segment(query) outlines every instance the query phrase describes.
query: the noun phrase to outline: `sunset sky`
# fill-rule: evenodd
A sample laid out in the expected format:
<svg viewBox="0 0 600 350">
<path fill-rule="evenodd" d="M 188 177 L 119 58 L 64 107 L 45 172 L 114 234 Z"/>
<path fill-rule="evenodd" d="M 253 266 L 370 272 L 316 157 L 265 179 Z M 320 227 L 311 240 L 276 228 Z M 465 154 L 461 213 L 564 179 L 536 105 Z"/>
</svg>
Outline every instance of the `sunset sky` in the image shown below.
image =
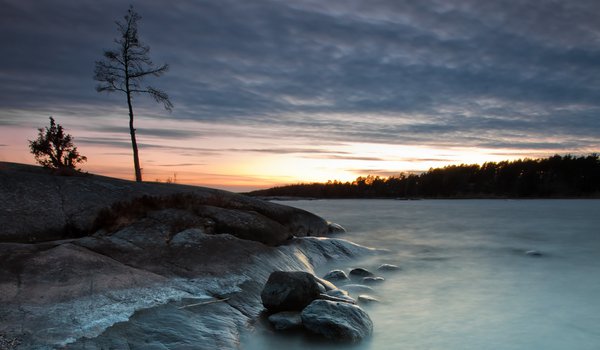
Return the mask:
<svg viewBox="0 0 600 350">
<path fill-rule="evenodd" d="M 240 191 L 290 183 L 350 179 L 369 174 L 386 176 L 408 171 L 420 171 L 439 166 L 571 153 L 580 155 L 600 150 L 600 1 L 433 0 L 406 1 L 396 0 L 298 0 L 292 1 L 192 0 L 188 1 L 131 1 L 143 18 L 139 24 L 140 39 L 151 47 L 150 54 L 156 64 L 169 63 L 171 68 L 164 76 L 147 82 L 168 92 L 175 106 L 171 114 L 146 96 L 135 97 L 134 104 L 144 179 L 150 181 L 178 177 L 176 181 Z M 94 65 L 117 36 L 115 21 L 124 17 L 128 2 L 87 0 L 0 0 L 0 160 L 34 164 L 27 143 L 52 116 L 72 134 L 80 152 L 89 158 L 83 170 L 133 180 L 133 170 L 125 95 L 95 92 Z"/>
</svg>

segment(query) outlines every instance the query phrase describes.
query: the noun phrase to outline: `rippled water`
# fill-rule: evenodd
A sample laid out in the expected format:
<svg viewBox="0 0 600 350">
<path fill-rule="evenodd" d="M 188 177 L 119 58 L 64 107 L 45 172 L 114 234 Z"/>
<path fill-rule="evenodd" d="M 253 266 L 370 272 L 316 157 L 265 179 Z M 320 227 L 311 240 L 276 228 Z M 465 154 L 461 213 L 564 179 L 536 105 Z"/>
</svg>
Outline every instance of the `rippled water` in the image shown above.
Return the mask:
<svg viewBox="0 0 600 350">
<path fill-rule="evenodd" d="M 401 271 L 385 274 L 386 281 L 375 288 L 381 304 L 365 307 L 376 325 L 373 337 L 362 343 L 348 348 L 359 349 L 600 349 L 600 200 L 430 200 L 408 201 L 382 200 L 319 200 L 283 202 L 285 204 L 306 209 L 344 226 L 349 232 L 343 236 L 355 242 L 377 248 L 389 249 L 388 253 L 353 262 L 355 266 L 374 268 L 383 262 L 401 266 Z M 242 349 L 325 349 L 338 348 L 298 334 L 276 334 L 265 325 L 258 325 L 255 331 L 245 336 L 242 345 Z M 331 268 L 351 268 L 340 263 L 324 267 L 318 271 L 321 275 Z M 524 254 L 531 249 L 543 253 L 540 257 Z"/>
</svg>

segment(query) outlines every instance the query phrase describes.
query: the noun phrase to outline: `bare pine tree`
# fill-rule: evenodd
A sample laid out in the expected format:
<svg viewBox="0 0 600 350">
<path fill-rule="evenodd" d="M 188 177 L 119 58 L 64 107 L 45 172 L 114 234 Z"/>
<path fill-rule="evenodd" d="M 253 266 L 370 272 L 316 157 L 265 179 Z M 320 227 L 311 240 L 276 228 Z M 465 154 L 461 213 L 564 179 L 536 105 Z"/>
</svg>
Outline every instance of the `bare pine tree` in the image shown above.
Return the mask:
<svg viewBox="0 0 600 350">
<path fill-rule="evenodd" d="M 124 18 L 124 22 L 116 21 L 120 37 L 114 40 L 118 48 L 104 51 L 104 60 L 96 61 L 94 79 L 100 82 L 95 89 L 99 92 L 112 92 L 116 91 L 123 92 L 126 96 L 129 113 L 129 126 L 133 151 L 136 181 L 141 182 L 142 178 L 134 125 L 134 116 L 132 104 L 132 97 L 136 94 L 148 94 L 158 103 L 162 103 L 167 111 L 171 111 L 173 105 L 165 92 L 150 86 L 142 86 L 143 79 L 149 76 L 159 77 L 168 70 L 168 65 L 155 66 L 148 55 L 150 48 L 139 41 L 137 23 L 142 17 L 130 6 Z"/>
</svg>

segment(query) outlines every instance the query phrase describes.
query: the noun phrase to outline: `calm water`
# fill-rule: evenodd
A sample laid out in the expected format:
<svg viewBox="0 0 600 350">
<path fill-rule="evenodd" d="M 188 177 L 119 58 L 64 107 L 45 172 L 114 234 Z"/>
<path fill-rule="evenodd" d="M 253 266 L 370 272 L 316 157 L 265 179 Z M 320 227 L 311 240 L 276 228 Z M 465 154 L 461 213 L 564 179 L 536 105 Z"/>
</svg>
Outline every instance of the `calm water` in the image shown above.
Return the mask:
<svg viewBox="0 0 600 350">
<path fill-rule="evenodd" d="M 333 264 L 317 271 L 321 275 L 331 268 L 349 268 L 357 265 L 375 269 L 380 263 L 392 263 L 402 267 L 402 271 L 385 274 L 386 282 L 376 287 L 376 296 L 382 301 L 379 305 L 365 307 L 374 321 L 375 330 L 372 338 L 352 348 L 357 349 L 600 349 L 600 200 L 431 200 L 409 201 L 379 200 L 321 200 L 284 202 L 284 204 L 306 209 L 344 226 L 349 232 L 342 237 L 367 246 L 388 249 L 389 253 L 354 262 Z M 284 348 L 288 350 L 305 348 L 324 349 L 336 348 L 296 334 L 276 335 L 266 327 L 259 327 L 243 341 L 242 349 Z M 541 257 L 525 255 L 530 249 L 543 253 Z"/>
</svg>

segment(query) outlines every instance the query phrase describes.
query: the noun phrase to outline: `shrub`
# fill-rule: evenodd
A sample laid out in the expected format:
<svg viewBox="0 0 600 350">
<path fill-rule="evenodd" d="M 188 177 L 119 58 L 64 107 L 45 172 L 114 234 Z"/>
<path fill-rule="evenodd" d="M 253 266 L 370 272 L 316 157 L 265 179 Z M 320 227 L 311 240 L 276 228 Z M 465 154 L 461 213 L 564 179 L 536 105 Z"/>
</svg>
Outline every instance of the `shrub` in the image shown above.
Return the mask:
<svg viewBox="0 0 600 350">
<path fill-rule="evenodd" d="M 73 143 L 73 137 L 69 134 L 65 134 L 63 127 L 59 124 L 55 123 L 54 118 L 50 116 L 50 126 L 38 129 L 38 138 L 34 141 L 29 140 L 29 147 L 37 162 L 44 167 L 53 169 L 66 170 L 77 170 L 75 165 L 87 161 L 87 157 L 80 155 Z"/>
</svg>

